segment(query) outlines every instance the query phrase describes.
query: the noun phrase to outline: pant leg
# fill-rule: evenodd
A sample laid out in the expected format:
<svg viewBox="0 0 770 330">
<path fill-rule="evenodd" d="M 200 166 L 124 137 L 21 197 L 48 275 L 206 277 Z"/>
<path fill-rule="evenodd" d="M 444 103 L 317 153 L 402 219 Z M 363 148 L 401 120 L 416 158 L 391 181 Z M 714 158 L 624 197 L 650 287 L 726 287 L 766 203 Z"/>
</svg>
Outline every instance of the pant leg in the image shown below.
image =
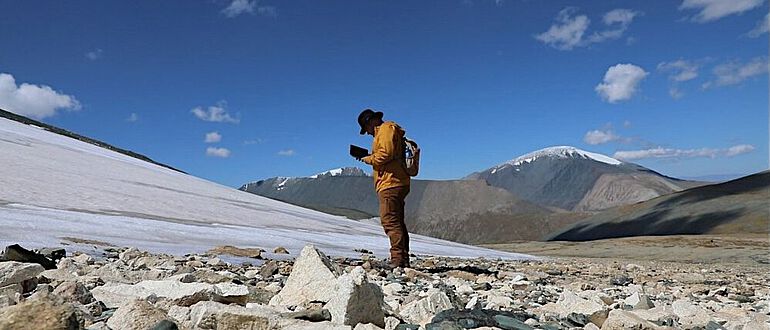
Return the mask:
<svg viewBox="0 0 770 330">
<path fill-rule="evenodd" d="M 390 254 L 392 263 L 399 264 L 408 261 L 408 237 L 406 233 L 403 217 L 404 211 L 403 212 L 404 204 L 403 200 L 405 196 L 403 186 L 384 190 L 378 193 L 378 197 L 380 205 L 380 215 L 383 228 L 390 241 Z"/>
<path fill-rule="evenodd" d="M 409 244 L 410 243 L 409 234 L 405 222 L 405 200 L 407 196 L 410 191 L 410 187 L 406 185 L 401 191 L 399 195 L 400 201 L 400 221 L 402 236 L 403 236 L 401 249 L 404 251 L 405 259 L 408 264 L 409 258 L 409 253 L 410 249 Z"/>
</svg>

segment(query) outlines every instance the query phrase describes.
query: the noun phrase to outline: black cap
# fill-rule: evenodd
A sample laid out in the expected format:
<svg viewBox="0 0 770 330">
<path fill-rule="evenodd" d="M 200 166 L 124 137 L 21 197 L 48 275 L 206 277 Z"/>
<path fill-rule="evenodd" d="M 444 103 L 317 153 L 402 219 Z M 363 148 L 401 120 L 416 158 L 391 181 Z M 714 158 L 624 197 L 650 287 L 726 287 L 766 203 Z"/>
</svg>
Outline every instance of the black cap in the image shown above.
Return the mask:
<svg viewBox="0 0 770 330">
<path fill-rule="evenodd" d="M 366 129 L 365 129 L 367 124 L 371 119 L 376 118 L 382 119 L 383 115 L 383 112 L 376 112 L 371 109 L 365 109 L 359 114 L 358 119 L 358 123 L 360 126 L 360 134 L 363 135 L 366 133 Z"/>
</svg>

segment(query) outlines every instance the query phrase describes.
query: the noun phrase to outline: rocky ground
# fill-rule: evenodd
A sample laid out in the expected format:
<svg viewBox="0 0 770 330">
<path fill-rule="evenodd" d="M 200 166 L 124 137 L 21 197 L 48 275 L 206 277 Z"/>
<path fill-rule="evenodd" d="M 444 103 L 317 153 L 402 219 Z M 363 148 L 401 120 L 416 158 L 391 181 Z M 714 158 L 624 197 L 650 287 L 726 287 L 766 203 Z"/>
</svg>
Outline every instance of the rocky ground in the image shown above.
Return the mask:
<svg viewBox="0 0 770 330">
<path fill-rule="evenodd" d="M 24 260 L 0 262 L 0 329 L 399 329 L 462 329 L 466 328 L 533 329 L 770 329 L 770 277 L 767 266 L 674 263 L 651 261 L 631 263 L 599 259 L 563 258 L 534 261 L 513 261 L 432 257 L 413 257 L 412 268 L 391 270 L 365 250 L 358 259 L 329 258 L 310 245 L 303 249 L 296 260 L 261 260 L 260 250 L 223 247 L 201 255 L 176 256 L 152 254 L 131 248 L 106 248 L 98 255 L 51 249 L 39 251 L 46 259 L 32 258 L 6 249 L 5 260 Z M 214 253 L 224 253 L 250 257 L 253 264 L 229 264 Z"/>
</svg>

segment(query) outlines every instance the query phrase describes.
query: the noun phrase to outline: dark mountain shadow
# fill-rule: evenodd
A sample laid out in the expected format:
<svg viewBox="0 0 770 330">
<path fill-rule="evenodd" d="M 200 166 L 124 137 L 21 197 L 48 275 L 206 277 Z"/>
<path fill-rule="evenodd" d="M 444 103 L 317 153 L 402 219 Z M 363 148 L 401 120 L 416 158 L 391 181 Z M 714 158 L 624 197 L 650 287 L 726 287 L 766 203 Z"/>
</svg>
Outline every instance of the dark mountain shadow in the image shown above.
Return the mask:
<svg viewBox="0 0 770 330">
<path fill-rule="evenodd" d="M 710 200 L 725 196 L 755 192 L 770 188 L 770 172 L 766 171 L 735 180 L 719 184 L 704 186 L 691 189 L 667 198 L 656 205 L 655 208 L 660 209 L 685 204 L 701 202 Z"/>
<path fill-rule="evenodd" d="M 673 218 L 666 217 L 672 211 L 668 209 L 653 212 L 631 220 L 615 223 L 611 222 L 595 225 L 591 223 L 581 224 L 566 232 L 560 234 L 550 239 L 552 241 L 582 241 L 647 235 L 651 236 L 660 235 L 676 235 L 703 234 L 720 225 L 731 222 L 746 212 L 742 208 L 733 210 L 713 212 L 695 216 L 684 216 Z"/>
</svg>

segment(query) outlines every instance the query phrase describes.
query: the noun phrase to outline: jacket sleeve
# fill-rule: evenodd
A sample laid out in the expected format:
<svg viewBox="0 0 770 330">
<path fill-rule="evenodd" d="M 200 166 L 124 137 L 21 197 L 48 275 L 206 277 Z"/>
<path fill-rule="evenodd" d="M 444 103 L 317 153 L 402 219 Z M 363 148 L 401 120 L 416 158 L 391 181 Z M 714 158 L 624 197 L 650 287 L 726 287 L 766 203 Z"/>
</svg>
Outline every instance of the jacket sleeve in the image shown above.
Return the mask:
<svg viewBox="0 0 770 330">
<path fill-rule="evenodd" d="M 381 166 L 391 161 L 395 158 L 396 150 L 396 133 L 395 126 L 391 125 L 383 125 L 379 128 L 376 148 L 373 150 L 371 155 L 363 158 L 363 161 L 368 164 L 375 166 Z"/>
</svg>

